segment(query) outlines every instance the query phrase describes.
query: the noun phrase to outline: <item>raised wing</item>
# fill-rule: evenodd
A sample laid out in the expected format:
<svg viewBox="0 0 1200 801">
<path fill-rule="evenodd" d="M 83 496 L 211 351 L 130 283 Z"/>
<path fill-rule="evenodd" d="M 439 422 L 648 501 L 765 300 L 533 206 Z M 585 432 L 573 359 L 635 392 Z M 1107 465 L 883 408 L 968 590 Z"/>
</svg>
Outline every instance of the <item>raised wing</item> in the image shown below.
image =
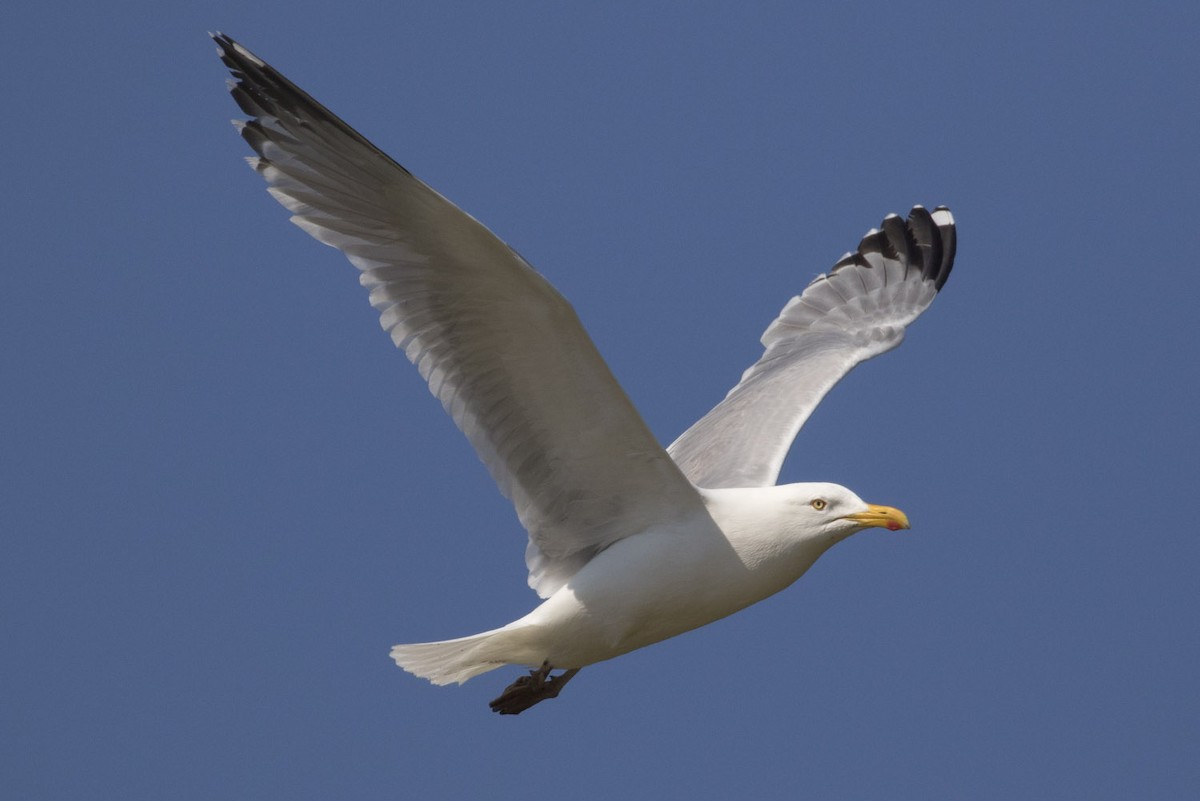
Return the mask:
<svg viewBox="0 0 1200 801">
<path fill-rule="evenodd" d="M 529 533 L 529 584 L 546 598 L 593 555 L 616 540 L 663 522 L 705 512 L 699 495 L 651 434 L 597 352 L 569 304 L 517 254 L 474 219 L 436 193 L 268 65 L 229 38 L 218 33 L 219 54 L 232 73 L 231 94 L 251 120 L 240 125 L 241 135 L 260 156 L 248 160 L 269 185 L 269 192 L 293 214 L 292 221 L 319 241 L 341 250 L 358 269 L 382 323 L 479 454 Z"/>
<path fill-rule="evenodd" d="M 847 253 L 828 273 L 816 277 L 799 297 L 793 297 L 763 335 L 764 355 L 746 371 L 727 397 L 677 439 L 667 450 L 693 483 L 706 488 L 766 486 L 775 483 L 785 457 L 800 428 L 826 393 L 856 365 L 900 345 L 906 327 L 928 307 L 952 270 L 956 245 L 954 220 L 948 208 L 940 207 L 931 214 L 919 205 L 911 210 L 907 222 L 892 214 L 863 238 L 856 253 Z"/>
</svg>

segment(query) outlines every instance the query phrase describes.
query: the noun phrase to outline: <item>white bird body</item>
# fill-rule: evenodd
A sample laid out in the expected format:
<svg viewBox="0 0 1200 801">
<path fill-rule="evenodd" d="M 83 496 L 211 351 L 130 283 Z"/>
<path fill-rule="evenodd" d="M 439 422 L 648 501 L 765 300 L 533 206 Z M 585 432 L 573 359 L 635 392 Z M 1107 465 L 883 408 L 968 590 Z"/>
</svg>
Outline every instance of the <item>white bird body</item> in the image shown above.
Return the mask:
<svg viewBox="0 0 1200 801">
<path fill-rule="evenodd" d="M 268 65 L 232 40 L 218 33 L 219 54 L 234 76 L 230 92 L 251 119 L 238 127 L 258 156 L 248 160 L 298 226 L 320 241 L 342 251 L 356 268 L 384 327 L 479 454 L 528 532 L 529 584 L 546 600 L 529 614 L 503 627 L 456 640 L 395 646 L 390 653 L 399 666 L 438 684 L 458 682 L 505 664 L 542 666 L 492 703 L 496 712 L 515 713 L 557 692 L 576 670 L 714 622 L 793 584 L 831 545 L 865 527 L 908 528 L 907 518 L 897 509 L 866 504 L 851 491 L 833 484 L 774 485 L 792 440 L 819 401 L 853 366 L 898 346 L 908 325 L 928 307 L 949 275 L 955 254 L 955 224 L 948 210 L 914 207 L 906 220 L 890 214 L 830 270 L 789 301 L 762 337 L 764 353 L 726 397 L 666 449 L 657 442 L 606 366 L 569 304 L 545 279 L 490 231 L 419 180 Z M 551 667 L 568 671 L 550 678 Z"/>
<path fill-rule="evenodd" d="M 837 538 L 810 537 L 797 530 L 794 497 L 806 484 L 758 488 L 712 490 L 703 492 L 709 513 L 622 539 L 592 559 L 566 585 L 520 621 L 546 630 L 549 663 L 565 668 L 581 667 L 611 658 L 711 623 L 775 594 L 796 581 Z"/>
<path fill-rule="evenodd" d="M 550 664 L 560 668 L 582 668 L 706 625 L 775 594 L 800 578 L 830 546 L 868 525 L 858 516 L 885 509 L 868 505 L 842 486 L 819 483 L 799 483 L 778 486 L 701 490 L 706 510 L 623 538 L 591 559 L 563 587 L 524 617 L 493 631 L 451 641 L 396 646 L 391 653 L 398 663 L 438 684 L 460 682 L 504 664 Z M 814 510 L 810 504 L 816 498 L 828 504 L 822 513 Z M 888 509 L 897 528 L 908 524 Z"/>
</svg>

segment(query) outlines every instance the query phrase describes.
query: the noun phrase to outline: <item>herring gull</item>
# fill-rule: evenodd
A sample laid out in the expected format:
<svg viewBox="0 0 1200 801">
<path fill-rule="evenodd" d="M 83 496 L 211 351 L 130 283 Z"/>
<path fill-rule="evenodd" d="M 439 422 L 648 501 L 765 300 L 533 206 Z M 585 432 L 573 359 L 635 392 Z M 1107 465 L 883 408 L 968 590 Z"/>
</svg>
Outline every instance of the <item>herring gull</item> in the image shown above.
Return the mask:
<svg viewBox="0 0 1200 801">
<path fill-rule="evenodd" d="M 524 617 L 494 630 L 447 641 L 396 645 L 390 655 L 403 669 L 439 685 L 460 682 L 508 664 L 532 667 L 490 704 L 497 713 L 515 714 L 557 693 L 580 669 L 716 621 L 790 586 L 833 544 L 865 528 L 908 529 L 910 523 L 899 509 L 866 503 L 848 489 L 831 483 L 775 483 L 793 439 L 820 399 L 854 366 L 900 345 L 906 327 L 927 308 L 948 278 L 955 255 L 955 225 L 949 209 L 914 207 L 906 219 L 890 214 L 849 253 L 790 300 L 762 336 L 763 354 L 722 401 L 667 448 L 661 447 L 617 383 L 566 300 L 520 256 L 480 223 L 434 191 L 255 55 L 225 35 L 214 34 L 220 56 L 232 73 L 230 92 L 250 120 L 235 123 L 257 156 L 248 159 L 295 224 L 318 240 L 343 252 L 355 267 L 385 330 L 413 364 L 477 452 L 528 532 L 528 583 L 544 601 Z"/>
</svg>

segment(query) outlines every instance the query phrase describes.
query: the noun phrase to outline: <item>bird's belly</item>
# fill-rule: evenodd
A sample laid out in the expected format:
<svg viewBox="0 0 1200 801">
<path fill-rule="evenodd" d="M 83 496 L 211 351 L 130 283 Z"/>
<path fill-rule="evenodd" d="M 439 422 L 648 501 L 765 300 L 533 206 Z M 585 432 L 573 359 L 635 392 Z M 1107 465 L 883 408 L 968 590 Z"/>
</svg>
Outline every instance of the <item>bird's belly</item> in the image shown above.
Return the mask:
<svg viewBox="0 0 1200 801">
<path fill-rule="evenodd" d="M 587 564 L 572 580 L 522 621 L 537 627 L 551 663 L 558 667 L 579 667 L 611 658 L 716 621 L 783 589 L 801 575 L 809 564 L 748 564 L 719 532 L 701 537 L 692 532 L 680 533 L 643 534 L 618 542 Z"/>
</svg>

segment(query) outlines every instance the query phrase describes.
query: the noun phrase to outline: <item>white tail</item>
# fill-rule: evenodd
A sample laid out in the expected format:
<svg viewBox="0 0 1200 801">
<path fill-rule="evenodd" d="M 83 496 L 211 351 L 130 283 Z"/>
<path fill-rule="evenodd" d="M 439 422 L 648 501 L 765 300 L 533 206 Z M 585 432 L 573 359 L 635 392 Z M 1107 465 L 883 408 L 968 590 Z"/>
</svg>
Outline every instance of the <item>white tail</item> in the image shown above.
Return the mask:
<svg viewBox="0 0 1200 801">
<path fill-rule="evenodd" d="M 507 651 L 508 637 L 497 635 L 512 635 L 513 629 L 506 627 L 461 638 L 444 641 L 395 645 L 389 654 L 397 665 L 416 676 L 428 679 L 435 685 L 460 684 L 475 676 L 510 663 L 500 652 Z"/>
</svg>

